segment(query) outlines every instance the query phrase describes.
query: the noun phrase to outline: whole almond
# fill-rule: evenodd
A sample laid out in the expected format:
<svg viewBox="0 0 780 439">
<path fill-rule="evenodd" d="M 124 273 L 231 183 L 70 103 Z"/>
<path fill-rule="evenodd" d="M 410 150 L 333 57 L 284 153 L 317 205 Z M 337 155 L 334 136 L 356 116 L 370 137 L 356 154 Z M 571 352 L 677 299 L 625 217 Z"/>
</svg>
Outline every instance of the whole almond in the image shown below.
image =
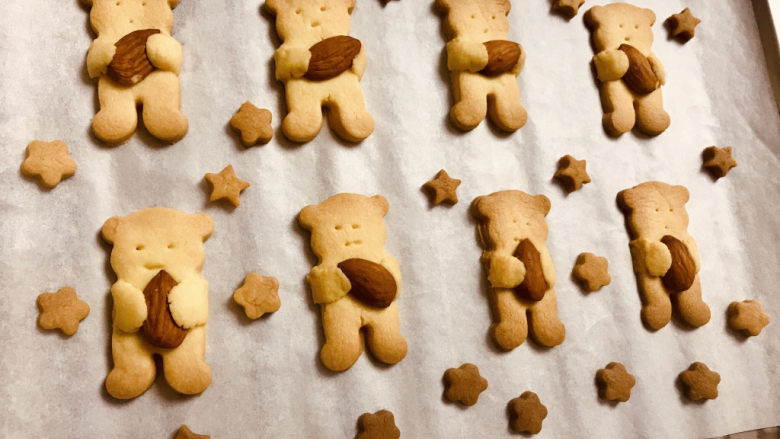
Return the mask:
<svg viewBox="0 0 780 439">
<path fill-rule="evenodd" d="M 317 43 L 310 48 L 311 56 L 307 71 L 304 77 L 309 80 L 318 81 L 326 80 L 337 76 L 352 67 L 353 59 L 357 56 L 361 49 L 361 44 L 359 40 L 348 36 L 341 35 L 328 38 Z"/>
<path fill-rule="evenodd" d="M 188 331 L 177 325 L 170 312 L 167 297 L 172 288 L 178 284 L 165 270 L 161 270 L 147 285 L 143 291 L 147 308 L 147 317 L 142 326 L 142 332 L 150 343 L 160 348 L 175 348 L 182 343 Z"/>
<path fill-rule="evenodd" d="M 119 84 L 125 86 L 131 86 L 136 84 L 142 80 L 155 69 L 147 57 L 146 48 L 146 42 L 149 36 L 159 33 L 159 29 L 146 29 L 142 30 L 137 30 L 126 35 L 115 43 L 116 50 L 113 58 L 107 69 L 107 75 Z"/>
<path fill-rule="evenodd" d="M 479 73 L 488 76 L 496 76 L 511 71 L 517 63 L 521 55 L 522 50 L 518 44 L 510 41 L 502 40 L 493 40 L 482 43 L 487 49 L 488 55 L 488 63 Z"/>
<path fill-rule="evenodd" d="M 541 301 L 549 287 L 544 277 L 542 267 L 541 260 L 539 252 L 530 239 L 525 238 L 519 244 L 513 256 L 522 261 L 525 266 L 526 272 L 523 282 L 515 288 L 516 293 L 523 298 L 535 301 Z"/>
<path fill-rule="evenodd" d="M 383 266 L 368 260 L 357 258 L 350 258 L 338 264 L 338 268 L 342 270 L 351 283 L 351 288 L 350 293 L 357 299 L 369 306 L 380 308 L 385 308 L 389 306 L 395 298 L 397 291 L 397 285 L 395 280 L 391 273 Z"/>
<path fill-rule="evenodd" d="M 670 268 L 662 278 L 663 285 L 671 292 L 680 292 L 688 290 L 693 283 L 696 275 L 695 263 L 685 244 L 676 238 L 670 235 L 665 235 L 661 240 L 668 248 L 672 257 L 672 262 Z"/>
<path fill-rule="evenodd" d="M 643 95 L 650 93 L 658 87 L 659 81 L 646 56 L 637 49 L 630 45 L 626 44 L 621 44 L 618 49 L 625 53 L 629 61 L 629 67 L 622 79 L 629 89 L 638 94 Z"/>
</svg>

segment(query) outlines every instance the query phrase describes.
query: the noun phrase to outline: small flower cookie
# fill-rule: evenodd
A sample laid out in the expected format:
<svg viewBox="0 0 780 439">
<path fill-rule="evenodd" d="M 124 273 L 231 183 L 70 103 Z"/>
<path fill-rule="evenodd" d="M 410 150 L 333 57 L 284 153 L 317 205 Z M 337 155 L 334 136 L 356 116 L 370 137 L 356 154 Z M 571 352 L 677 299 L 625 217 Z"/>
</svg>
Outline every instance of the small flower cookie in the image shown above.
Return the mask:
<svg viewBox="0 0 780 439">
<path fill-rule="evenodd" d="M 704 363 L 698 362 L 693 362 L 688 369 L 680 373 L 679 378 L 685 388 L 685 393 L 688 398 L 694 401 L 698 401 L 704 399 L 715 399 L 718 395 L 717 387 L 721 379 L 719 374 L 709 369 Z"/>
<path fill-rule="evenodd" d="M 50 142 L 45 142 L 36 140 L 28 144 L 26 151 L 26 157 L 21 166 L 22 173 L 31 177 L 38 177 L 42 185 L 48 188 L 54 188 L 62 179 L 70 177 L 75 173 L 76 167 L 76 163 L 69 155 L 67 146 L 62 140 L 57 140 Z"/>
<path fill-rule="evenodd" d="M 447 369 L 443 377 L 445 382 L 446 388 L 444 395 L 449 401 L 458 402 L 466 406 L 471 406 L 477 403 L 479 396 L 488 386 L 487 380 L 480 375 L 478 367 L 474 364 L 466 363 L 457 368 L 453 368 Z"/>
<path fill-rule="evenodd" d="M 395 424 L 392 412 L 385 410 L 381 410 L 375 413 L 364 413 L 358 418 L 359 432 L 354 439 L 396 439 L 400 438 L 400 431 Z"/>
<path fill-rule="evenodd" d="M 586 171 L 586 160 L 577 160 L 572 156 L 567 154 L 559 159 L 558 168 L 553 177 L 565 188 L 567 192 L 572 192 L 581 188 L 583 184 L 589 183 L 592 181 Z"/>
<path fill-rule="evenodd" d="M 527 433 L 536 434 L 540 432 L 542 428 L 542 423 L 548 413 L 546 406 L 543 405 L 536 393 L 530 391 L 526 391 L 517 398 L 512 399 L 509 403 L 510 421 L 510 427 L 515 431 L 519 433 Z"/>
<path fill-rule="evenodd" d="M 240 109 L 236 113 L 231 119 L 229 123 L 231 128 L 240 134 L 242 144 L 246 147 L 250 147 L 259 143 L 264 144 L 270 141 L 273 136 L 273 130 L 271 126 L 272 116 L 270 110 L 257 108 L 251 102 L 247 101 L 241 105 Z"/>
<path fill-rule="evenodd" d="M 603 369 L 597 370 L 596 378 L 599 388 L 599 396 L 603 399 L 611 401 L 616 401 L 625 402 L 629 400 L 632 388 L 636 382 L 635 377 L 629 373 L 621 363 L 617 362 L 611 362 Z"/>
<path fill-rule="evenodd" d="M 577 281 L 586 292 L 591 292 L 596 291 L 605 286 L 610 284 L 611 278 L 608 269 L 608 260 L 604 257 L 597 256 L 592 253 L 586 252 L 579 255 L 572 272 Z"/>
<path fill-rule="evenodd" d="M 239 288 L 234 291 L 233 298 L 236 303 L 243 307 L 247 317 L 254 320 L 260 318 L 263 314 L 275 312 L 280 308 L 281 304 L 278 292 L 279 284 L 276 278 L 263 276 L 256 273 L 249 273 L 245 278 L 243 284 Z"/>
<path fill-rule="evenodd" d="M 770 321 L 770 317 L 763 311 L 760 302 L 753 300 L 746 300 L 741 302 L 732 302 L 727 309 L 728 319 L 728 324 L 730 328 L 736 331 L 740 331 L 746 336 L 757 336 Z"/>
<path fill-rule="evenodd" d="M 78 330 L 79 322 L 85 318 L 89 313 L 90 309 L 87 303 L 78 298 L 75 291 L 70 287 L 62 287 L 55 293 L 44 292 L 38 296 L 37 303 L 40 309 L 38 323 L 41 328 L 49 330 L 54 329 L 60 329 L 65 335 L 72 335 Z"/>
</svg>

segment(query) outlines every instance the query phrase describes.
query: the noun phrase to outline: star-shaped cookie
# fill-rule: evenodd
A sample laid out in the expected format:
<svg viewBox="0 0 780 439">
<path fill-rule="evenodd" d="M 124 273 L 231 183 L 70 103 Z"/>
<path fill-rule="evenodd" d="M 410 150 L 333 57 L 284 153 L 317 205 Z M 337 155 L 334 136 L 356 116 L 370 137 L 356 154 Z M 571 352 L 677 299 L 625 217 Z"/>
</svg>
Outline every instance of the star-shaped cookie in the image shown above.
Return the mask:
<svg viewBox="0 0 780 439">
<path fill-rule="evenodd" d="M 689 9 L 687 7 L 680 13 L 674 14 L 667 19 L 669 25 L 671 30 L 671 36 L 678 39 L 683 42 L 686 42 L 694 37 L 695 28 L 701 21 L 701 20 L 692 15 Z"/>
<path fill-rule="evenodd" d="M 38 319 L 38 323 L 41 328 L 49 330 L 54 329 L 60 329 L 65 335 L 72 335 L 78 330 L 79 322 L 85 318 L 89 313 L 90 309 L 87 303 L 78 298 L 75 291 L 70 287 L 62 287 L 55 293 L 44 292 L 37 297 L 37 303 L 40 309 L 40 313 Z"/>
<path fill-rule="evenodd" d="M 690 399 L 694 401 L 705 399 L 715 399 L 718 395 L 717 387 L 720 381 L 720 374 L 710 370 L 704 363 L 698 362 L 693 362 L 688 369 L 680 373 L 679 377 L 686 390 L 686 396 Z"/>
<path fill-rule="evenodd" d="M 182 425 L 178 431 L 174 439 L 210 439 L 210 435 L 204 435 L 193 433 L 186 425 Z"/>
<path fill-rule="evenodd" d="M 400 438 L 400 430 L 395 426 L 393 414 L 387 410 L 381 410 L 373 414 L 365 413 L 358 418 L 359 432 L 355 439 L 396 439 Z"/>
<path fill-rule="evenodd" d="M 573 269 L 573 274 L 583 289 L 587 292 L 593 292 L 610 283 L 611 279 L 608 269 L 608 261 L 605 257 L 601 257 L 589 252 L 585 252 L 580 254 Z"/>
<path fill-rule="evenodd" d="M 442 169 L 437 174 L 435 178 L 425 183 L 423 187 L 432 197 L 432 201 L 435 206 L 443 202 L 453 205 L 457 203 L 458 201 L 456 190 L 462 180 L 450 178 L 446 171 Z"/>
<path fill-rule="evenodd" d="M 250 147 L 259 143 L 265 144 L 270 141 L 273 136 L 273 131 L 271 125 L 272 116 L 270 111 L 266 109 L 260 109 L 248 101 L 242 104 L 240 108 L 231 119 L 229 125 L 240 134 L 242 144 L 246 147 Z"/>
<path fill-rule="evenodd" d="M 553 5 L 553 9 L 557 12 L 569 18 L 572 18 L 577 15 L 579 8 L 584 2 L 586 0 L 555 0 Z"/>
<path fill-rule="evenodd" d="M 759 302 L 754 300 L 746 300 L 742 302 L 732 302 L 727 309 L 728 320 L 728 324 L 730 328 L 736 331 L 740 331 L 746 336 L 757 336 L 770 321 L 770 317 L 763 311 Z"/>
<path fill-rule="evenodd" d="M 225 198 L 237 208 L 240 204 L 239 197 L 241 192 L 251 185 L 249 183 L 237 177 L 233 169 L 232 165 L 228 165 L 219 174 L 211 173 L 205 174 L 205 178 L 212 186 L 212 192 L 210 197 L 210 201 L 214 201 Z"/>
<path fill-rule="evenodd" d="M 75 173 L 76 167 L 75 161 L 69 156 L 67 146 L 62 140 L 56 140 L 51 142 L 33 141 L 27 145 L 26 156 L 21 166 L 21 171 L 26 175 L 32 177 L 39 177 L 41 183 L 48 188 L 53 188 L 64 178 L 70 177 Z"/>
<path fill-rule="evenodd" d="M 444 395 L 449 401 L 458 402 L 467 406 L 472 406 L 477 402 L 479 396 L 488 386 L 487 380 L 480 375 L 478 367 L 474 364 L 466 363 L 457 368 L 451 368 L 446 370 L 443 378 L 446 386 Z"/>
<path fill-rule="evenodd" d="M 539 433 L 542 428 L 542 421 L 547 417 L 547 409 L 540 401 L 538 397 L 534 392 L 526 391 L 517 398 L 512 399 L 509 403 L 510 419 L 510 427 L 515 431 L 519 433 L 525 432 L 535 434 Z"/>
<path fill-rule="evenodd" d="M 631 389 L 636 383 L 635 377 L 629 373 L 621 363 L 617 362 L 610 362 L 605 368 L 597 370 L 596 378 L 599 389 L 599 396 L 604 400 L 626 402 L 630 397 Z"/>
<path fill-rule="evenodd" d="M 266 313 L 274 312 L 279 309 L 281 304 L 278 292 L 279 283 L 276 278 L 263 276 L 256 273 L 249 273 L 245 278 L 242 285 L 234 291 L 233 297 L 234 301 L 244 308 L 247 317 L 251 319 L 257 319 Z"/>
<path fill-rule="evenodd" d="M 558 165 L 558 169 L 554 175 L 554 177 L 569 193 L 577 190 L 584 184 L 592 181 L 586 171 L 586 160 L 577 160 L 572 156 L 567 154 L 559 159 Z"/>
<path fill-rule="evenodd" d="M 709 171 L 710 173 L 716 180 L 727 175 L 730 169 L 737 166 L 737 162 L 732 158 L 732 147 L 727 147 L 719 148 L 715 146 L 711 146 L 704 149 L 702 153 L 703 163 L 703 167 Z"/>
</svg>

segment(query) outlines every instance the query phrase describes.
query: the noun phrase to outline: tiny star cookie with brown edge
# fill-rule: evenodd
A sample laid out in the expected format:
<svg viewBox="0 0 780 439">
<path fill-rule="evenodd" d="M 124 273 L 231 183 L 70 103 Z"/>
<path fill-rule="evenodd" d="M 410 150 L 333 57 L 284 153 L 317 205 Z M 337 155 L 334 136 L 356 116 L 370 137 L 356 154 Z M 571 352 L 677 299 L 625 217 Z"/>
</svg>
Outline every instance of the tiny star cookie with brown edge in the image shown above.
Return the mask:
<svg viewBox="0 0 780 439">
<path fill-rule="evenodd" d="M 727 309 L 728 320 L 728 325 L 732 330 L 741 332 L 746 336 L 757 336 L 770 321 L 770 317 L 763 311 L 760 302 L 753 300 L 747 300 L 740 302 L 732 302 Z"/>
<path fill-rule="evenodd" d="M 698 401 L 704 399 L 715 399 L 718 395 L 717 387 L 721 379 L 719 374 L 709 369 L 704 363 L 698 362 L 693 362 L 688 369 L 680 373 L 679 377 L 685 389 L 685 393 L 688 398 L 694 401 Z"/>
<path fill-rule="evenodd" d="M 554 10 L 564 16 L 570 19 L 577 15 L 579 8 L 584 2 L 586 0 L 555 0 L 553 7 Z"/>
<path fill-rule="evenodd" d="M 266 313 L 271 313 L 276 311 L 280 308 L 281 304 L 278 293 L 279 283 L 274 277 L 269 277 L 263 276 L 257 273 L 249 273 L 245 278 L 243 284 L 239 288 L 234 291 L 233 298 L 236 303 L 243 307 L 247 317 L 254 320 L 259 318 Z"/>
<path fill-rule="evenodd" d="M 608 269 L 608 260 L 604 257 L 598 256 L 589 252 L 584 252 L 579 255 L 572 272 L 577 281 L 586 292 L 591 292 L 596 291 L 610 283 L 611 279 Z"/>
<path fill-rule="evenodd" d="M 210 439 L 210 435 L 205 435 L 193 433 L 186 425 L 181 425 L 174 439 Z"/>
<path fill-rule="evenodd" d="M 632 388 L 636 382 L 635 377 L 626 370 L 623 364 L 616 362 L 610 362 L 605 368 L 597 370 L 596 378 L 599 389 L 599 396 L 603 399 L 614 401 L 625 402 L 629 400 Z"/>
<path fill-rule="evenodd" d="M 270 141 L 273 136 L 273 130 L 271 126 L 272 115 L 270 111 L 266 109 L 260 109 L 248 101 L 242 104 L 240 108 L 231 119 L 229 124 L 231 128 L 240 134 L 242 144 L 247 148 L 260 143 L 264 144 Z"/>
<path fill-rule="evenodd" d="M 572 156 L 567 154 L 559 159 L 558 165 L 558 169 L 554 175 L 554 178 L 565 188 L 567 192 L 572 192 L 580 189 L 583 184 L 591 182 L 590 178 L 586 171 L 586 160 L 577 160 Z"/>
<path fill-rule="evenodd" d="M 373 414 L 369 413 L 362 414 L 358 419 L 359 431 L 355 439 L 396 439 L 400 438 L 400 431 L 395 424 L 393 414 L 387 410 L 381 410 Z"/>
<path fill-rule="evenodd" d="M 446 370 L 443 378 L 445 383 L 446 389 L 444 395 L 449 401 L 458 402 L 466 406 L 471 406 L 477 403 L 479 396 L 488 386 L 487 380 L 480 375 L 478 367 L 470 363 L 466 363 L 457 368 L 451 368 Z"/>
<path fill-rule="evenodd" d="M 684 43 L 693 38 L 695 33 L 695 27 L 702 21 L 691 14 L 690 9 L 686 7 L 682 12 L 670 16 L 667 20 L 670 27 L 672 39 L 673 37 Z"/>
<path fill-rule="evenodd" d="M 526 391 L 517 398 L 512 399 L 509 403 L 510 421 L 510 427 L 515 431 L 519 433 L 527 433 L 536 434 L 540 432 L 542 428 L 542 422 L 546 417 L 548 413 L 547 409 L 541 402 L 536 393 L 530 391 Z"/>
<path fill-rule="evenodd" d="M 716 180 L 727 175 L 731 168 L 736 167 L 737 163 L 732 156 L 732 147 L 725 147 L 719 148 L 715 146 L 711 146 L 704 149 L 702 153 L 703 165 Z"/>
<path fill-rule="evenodd" d="M 62 179 L 70 177 L 75 173 L 76 167 L 76 163 L 69 155 L 67 146 L 62 140 L 57 140 L 50 142 L 45 142 L 36 140 L 29 143 L 26 150 L 26 157 L 22 163 L 21 168 L 22 173 L 30 177 L 38 177 L 42 185 L 48 188 L 53 188 L 59 184 Z"/>
<path fill-rule="evenodd" d="M 212 186 L 212 190 L 209 201 L 214 201 L 222 199 L 227 199 L 235 208 L 240 205 L 239 197 L 241 192 L 250 186 L 249 183 L 237 177 L 231 164 L 218 173 L 209 173 L 205 174 L 205 178 Z"/>
<path fill-rule="evenodd" d="M 443 169 L 437 173 L 435 178 L 425 183 L 423 187 L 431 196 L 433 205 L 437 205 L 444 202 L 452 205 L 457 204 L 458 200 L 456 190 L 462 180 L 450 178 L 447 172 Z"/>
<path fill-rule="evenodd" d="M 60 329 L 65 335 L 72 335 L 78 330 L 79 322 L 85 318 L 89 313 L 90 309 L 87 303 L 78 298 L 74 289 L 66 286 L 61 288 L 55 293 L 45 292 L 39 295 L 37 299 L 37 303 L 40 309 L 40 313 L 38 319 L 38 325 L 42 328 L 47 330 Z"/>
</svg>

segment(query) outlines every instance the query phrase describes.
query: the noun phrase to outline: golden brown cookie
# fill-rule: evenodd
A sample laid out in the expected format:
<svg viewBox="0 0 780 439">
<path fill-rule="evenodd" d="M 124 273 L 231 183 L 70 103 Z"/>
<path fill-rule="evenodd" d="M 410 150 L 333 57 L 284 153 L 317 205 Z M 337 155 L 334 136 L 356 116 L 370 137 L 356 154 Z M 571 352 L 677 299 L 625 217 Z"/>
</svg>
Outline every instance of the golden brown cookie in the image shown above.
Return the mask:
<svg viewBox="0 0 780 439">
<path fill-rule="evenodd" d="M 178 431 L 174 439 L 210 439 L 210 435 L 204 435 L 193 433 L 186 425 L 182 425 Z"/>
<path fill-rule="evenodd" d="M 629 373 L 621 363 L 617 362 L 611 362 L 604 368 L 597 371 L 596 377 L 599 388 L 599 396 L 603 399 L 611 401 L 616 401 L 625 402 L 629 400 L 632 388 L 636 382 L 635 377 Z"/>
<path fill-rule="evenodd" d="M 471 406 L 477 402 L 480 394 L 489 387 L 487 380 L 480 375 L 479 370 L 475 364 L 466 363 L 457 368 L 453 368 L 447 369 L 444 375 L 444 379 L 446 388 L 444 395 L 447 399 L 453 402 L 459 402 L 464 405 Z"/>
<path fill-rule="evenodd" d="M 393 414 L 387 410 L 381 410 L 373 414 L 367 413 L 362 414 L 358 420 L 359 431 L 355 439 L 396 439 L 400 438 L 400 431 L 395 424 Z"/>
<path fill-rule="evenodd" d="M 233 206 L 238 207 L 240 204 L 239 196 L 242 191 L 250 186 L 249 183 L 237 177 L 233 169 L 232 165 L 228 165 L 219 174 L 211 173 L 205 174 L 205 178 L 212 186 L 212 192 L 210 196 L 210 201 L 215 201 L 221 199 L 227 199 Z"/>
<path fill-rule="evenodd" d="M 540 432 L 542 428 L 542 422 L 546 417 L 548 412 L 546 407 L 541 403 L 538 397 L 534 392 L 526 391 L 517 398 L 512 399 L 509 403 L 510 419 L 510 427 L 515 431 L 519 433 L 528 432 L 526 433 L 536 434 Z"/>
<path fill-rule="evenodd" d="M 423 188 L 428 191 L 432 198 L 432 204 L 437 205 L 444 202 L 452 205 L 457 204 L 458 200 L 456 190 L 462 180 L 450 178 L 446 171 L 443 169 L 439 171 L 434 179 L 427 182 L 423 185 Z"/>
<path fill-rule="evenodd" d="M 702 153 L 703 165 L 716 180 L 727 175 L 730 169 L 737 166 L 737 162 L 732 158 L 732 147 L 727 147 L 719 148 L 715 146 L 711 146 L 704 149 Z"/>
<path fill-rule="evenodd" d="M 584 2 L 586 0 L 555 0 L 553 4 L 553 10 L 568 18 L 572 18 L 577 15 L 579 8 Z"/>
<path fill-rule="evenodd" d="M 592 253 L 586 252 L 580 254 L 573 269 L 574 276 L 585 291 L 590 292 L 598 290 L 602 287 L 608 285 L 612 281 L 608 269 L 608 260 L 604 257 L 597 256 Z"/>
<path fill-rule="evenodd" d="M 67 178 L 73 175 L 76 169 L 76 162 L 69 156 L 67 146 L 62 140 L 56 140 L 51 142 L 35 141 L 28 144 L 26 151 L 26 157 L 21 166 L 21 171 L 26 175 L 32 177 L 38 177 L 42 185 L 48 188 L 54 188 L 63 178 Z"/>
<path fill-rule="evenodd" d="M 249 273 L 245 278 L 243 284 L 239 288 L 234 291 L 233 298 L 236 303 L 243 307 L 247 317 L 251 319 L 257 319 L 266 313 L 276 312 L 279 309 L 281 304 L 278 292 L 279 283 L 276 278 L 263 276 L 256 273 Z"/>
<path fill-rule="evenodd" d="M 572 156 L 567 154 L 559 159 L 558 165 L 558 169 L 554 175 L 554 177 L 569 193 L 577 190 L 584 184 L 592 181 L 586 171 L 586 160 L 577 160 Z"/>
<path fill-rule="evenodd" d="M 758 336 L 762 330 L 770 321 L 770 317 L 763 311 L 760 302 L 753 300 L 746 300 L 741 302 L 732 302 L 727 309 L 728 319 L 728 324 L 730 328 L 736 331 L 740 331 L 746 336 Z"/>
<path fill-rule="evenodd" d="M 679 377 L 685 388 L 686 397 L 694 401 L 698 401 L 704 399 L 715 399 L 718 395 L 717 387 L 721 379 L 719 374 L 709 369 L 704 363 L 698 362 L 693 362 L 688 369 L 680 373 Z"/>
<path fill-rule="evenodd" d="M 38 319 L 38 323 L 41 328 L 49 330 L 54 329 L 60 329 L 65 335 L 72 335 L 78 330 L 79 322 L 85 318 L 89 313 L 90 309 L 87 303 L 78 298 L 75 291 L 70 287 L 62 287 L 55 293 L 44 292 L 38 296 L 37 303 L 40 309 L 40 313 Z"/>
<path fill-rule="evenodd" d="M 683 11 L 677 14 L 674 14 L 667 19 L 671 32 L 671 37 L 675 38 L 684 43 L 694 37 L 695 31 L 695 27 L 702 21 L 691 14 L 690 10 L 686 7 Z"/>
<path fill-rule="evenodd" d="M 272 115 L 269 110 L 256 107 L 248 101 L 242 104 L 240 108 L 231 119 L 229 123 L 232 129 L 240 134 L 242 144 L 246 147 L 250 147 L 260 143 L 264 144 L 270 141 L 273 136 L 273 130 L 271 126 Z"/>
</svg>

